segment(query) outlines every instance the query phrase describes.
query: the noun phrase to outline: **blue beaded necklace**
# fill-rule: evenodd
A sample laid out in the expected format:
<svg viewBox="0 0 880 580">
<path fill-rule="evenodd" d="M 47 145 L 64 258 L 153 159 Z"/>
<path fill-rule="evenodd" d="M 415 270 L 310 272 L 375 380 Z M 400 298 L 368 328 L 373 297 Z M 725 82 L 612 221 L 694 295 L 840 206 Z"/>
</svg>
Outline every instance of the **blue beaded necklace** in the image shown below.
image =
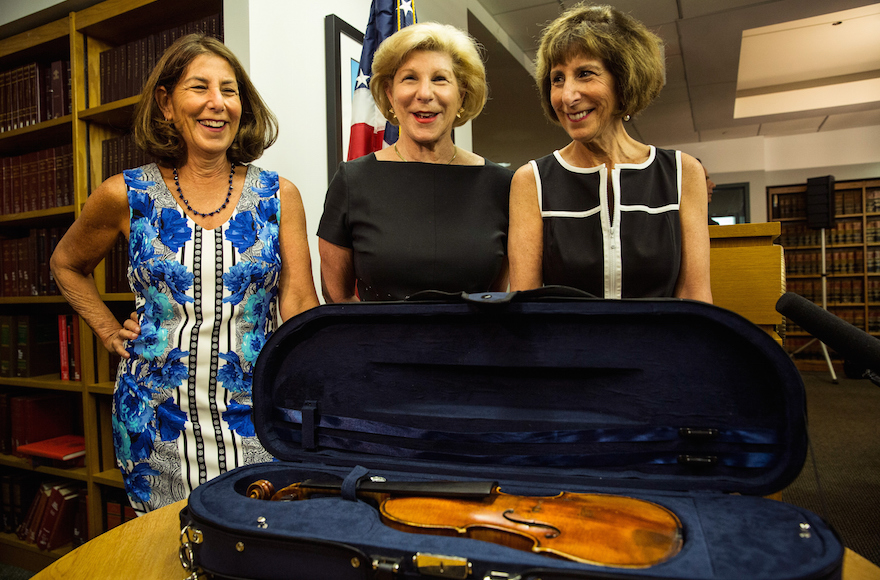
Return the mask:
<svg viewBox="0 0 880 580">
<path fill-rule="evenodd" d="M 222 205 L 217 209 L 209 213 L 202 213 L 192 208 L 187 199 L 183 196 L 179 181 L 177 168 L 173 166 L 173 175 L 178 195 L 188 210 L 199 216 L 209 217 L 222 211 L 228 204 L 230 200 L 233 187 L 233 181 L 235 170 L 235 163 L 232 163 L 229 179 L 229 188 L 225 199 Z"/>
</svg>

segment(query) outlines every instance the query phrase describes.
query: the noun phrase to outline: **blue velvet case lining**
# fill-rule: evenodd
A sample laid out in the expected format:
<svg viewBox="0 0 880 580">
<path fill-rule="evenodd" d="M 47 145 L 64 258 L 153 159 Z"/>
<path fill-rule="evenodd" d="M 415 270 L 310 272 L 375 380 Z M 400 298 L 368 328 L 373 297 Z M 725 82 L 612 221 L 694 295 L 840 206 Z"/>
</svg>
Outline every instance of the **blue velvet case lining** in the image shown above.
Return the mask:
<svg viewBox="0 0 880 580">
<path fill-rule="evenodd" d="M 806 454 L 805 400 L 800 377 L 787 355 L 767 334 L 734 313 L 705 304 L 678 300 L 585 301 L 487 304 L 365 304 L 320 306 L 284 324 L 264 347 L 254 377 L 254 418 L 260 440 L 282 463 L 240 468 L 199 486 L 191 495 L 186 519 L 232 538 L 267 538 L 285 549 L 261 551 L 261 568 L 205 538 L 201 555 L 226 575 L 272 579 L 269 561 L 284 568 L 286 578 L 357 578 L 358 570 L 327 577 L 309 551 L 403 558 L 401 577 L 419 577 L 408 563 L 415 551 L 468 557 L 477 577 L 492 569 L 530 577 L 528 570 L 553 569 L 556 578 L 839 578 L 843 546 L 817 515 L 780 502 L 724 492 L 762 496 L 787 486 L 799 473 Z M 686 542 L 677 557 L 647 569 L 621 569 L 574 563 L 468 539 L 409 534 L 383 526 L 375 509 L 361 501 L 331 497 L 292 503 L 259 502 L 243 496 L 252 480 L 267 477 L 278 487 L 320 475 L 344 477 L 359 465 L 392 481 L 495 480 L 507 494 L 552 495 L 561 491 L 622 494 L 655 502 L 672 510 L 682 521 Z M 268 529 L 254 528 L 258 516 L 267 517 Z M 291 572 L 291 561 L 306 572 Z"/>
</svg>

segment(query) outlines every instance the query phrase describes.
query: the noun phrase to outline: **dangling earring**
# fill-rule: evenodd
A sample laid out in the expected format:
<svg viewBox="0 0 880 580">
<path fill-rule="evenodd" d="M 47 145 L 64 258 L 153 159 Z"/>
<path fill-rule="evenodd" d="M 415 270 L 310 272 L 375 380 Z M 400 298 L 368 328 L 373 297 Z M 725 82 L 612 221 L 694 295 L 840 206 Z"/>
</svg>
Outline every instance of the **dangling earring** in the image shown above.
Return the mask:
<svg viewBox="0 0 880 580">
<path fill-rule="evenodd" d="M 457 113 L 457 118 L 461 118 L 462 116 L 463 111 L 464 113 L 464 109 L 462 106 Z"/>
<path fill-rule="evenodd" d="M 394 119 L 398 118 L 396 116 L 396 114 L 393 109 L 394 108 L 389 108 L 388 112 Z"/>
<path fill-rule="evenodd" d="M 625 122 L 629 122 L 631 120 L 631 116 L 629 114 L 625 114 L 623 117 L 623 121 Z"/>
</svg>

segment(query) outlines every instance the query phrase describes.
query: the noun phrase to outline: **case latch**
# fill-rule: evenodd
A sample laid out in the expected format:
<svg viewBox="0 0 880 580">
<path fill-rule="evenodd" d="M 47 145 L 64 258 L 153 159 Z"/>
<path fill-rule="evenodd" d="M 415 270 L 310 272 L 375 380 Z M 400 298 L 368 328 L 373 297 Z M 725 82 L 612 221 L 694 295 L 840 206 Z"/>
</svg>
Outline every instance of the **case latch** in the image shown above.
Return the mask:
<svg viewBox="0 0 880 580">
<path fill-rule="evenodd" d="M 377 580 L 392 580 L 397 577 L 400 570 L 400 560 L 387 557 L 374 557 L 372 563 L 374 574 L 373 578 Z"/>
<path fill-rule="evenodd" d="M 413 561 L 420 574 L 433 577 L 459 579 L 463 580 L 469 577 L 472 567 L 471 563 L 465 558 L 432 554 L 416 553 L 413 557 Z"/>
</svg>

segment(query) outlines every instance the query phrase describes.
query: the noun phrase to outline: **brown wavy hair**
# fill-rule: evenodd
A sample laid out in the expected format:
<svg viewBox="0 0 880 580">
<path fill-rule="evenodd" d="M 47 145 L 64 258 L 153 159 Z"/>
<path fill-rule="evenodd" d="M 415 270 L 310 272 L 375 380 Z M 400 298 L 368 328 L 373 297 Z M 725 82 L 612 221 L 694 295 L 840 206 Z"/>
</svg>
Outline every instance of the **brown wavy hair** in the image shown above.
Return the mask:
<svg viewBox="0 0 880 580">
<path fill-rule="evenodd" d="M 665 82 L 665 66 L 663 41 L 639 21 L 611 6 L 603 5 L 587 5 L 580 3 L 565 12 L 547 26 L 542 33 L 536 60 L 536 82 L 545 116 L 555 124 L 560 124 L 550 101 L 551 71 L 554 66 L 564 63 L 576 56 L 583 55 L 601 59 L 615 80 L 615 88 L 618 101 L 618 114 L 633 116 L 647 107 L 659 94 Z"/>
<path fill-rule="evenodd" d="M 136 144 L 149 154 L 168 164 L 177 165 L 186 155 L 186 146 L 173 122 L 165 120 L 156 98 L 156 90 L 161 87 L 171 94 L 188 66 L 200 55 L 216 55 L 227 61 L 234 71 L 238 85 L 242 109 L 239 129 L 227 153 L 227 158 L 234 163 L 248 163 L 260 157 L 265 149 L 269 147 L 276 141 L 278 133 L 277 119 L 262 99 L 235 55 L 221 42 L 213 37 L 197 33 L 181 37 L 168 48 L 154 68 L 145 84 L 134 114 L 133 130 Z"/>
</svg>

